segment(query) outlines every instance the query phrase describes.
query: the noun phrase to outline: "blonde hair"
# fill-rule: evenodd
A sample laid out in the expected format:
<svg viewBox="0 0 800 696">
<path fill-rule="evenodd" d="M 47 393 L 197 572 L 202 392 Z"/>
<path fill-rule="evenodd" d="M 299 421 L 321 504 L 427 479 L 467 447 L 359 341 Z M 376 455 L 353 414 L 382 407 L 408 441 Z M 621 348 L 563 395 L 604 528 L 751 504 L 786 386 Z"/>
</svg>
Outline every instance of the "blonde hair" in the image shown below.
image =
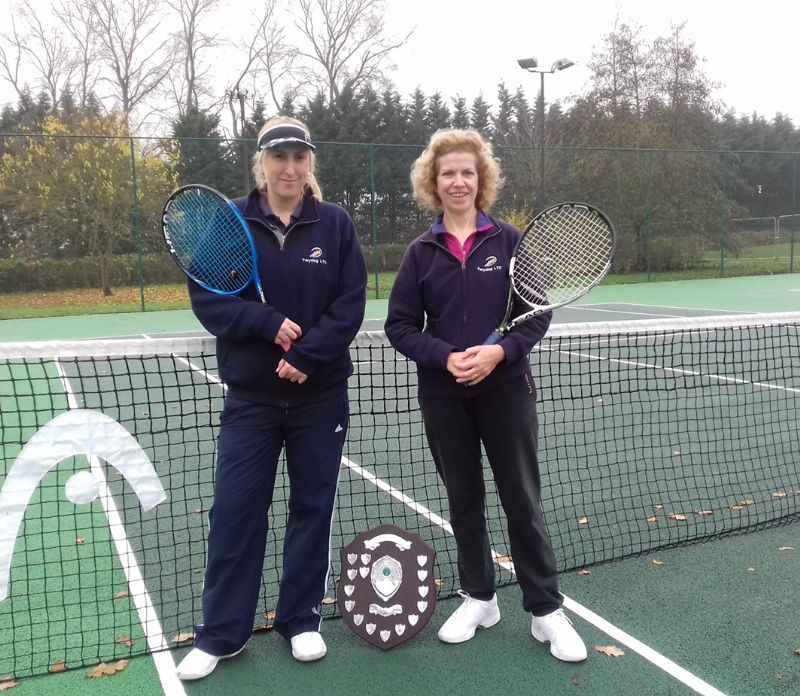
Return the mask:
<svg viewBox="0 0 800 696">
<path fill-rule="evenodd" d="M 262 165 L 262 158 L 269 156 L 268 150 L 262 150 L 255 153 L 252 159 L 252 172 L 254 176 L 257 188 L 261 193 L 266 194 L 267 190 L 267 182 Z M 305 186 L 303 191 L 310 191 L 318 200 L 322 200 L 322 192 L 315 175 L 316 160 L 314 150 L 309 149 L 310 167 Z M 283 116 L 279 116 L 268 119 L 259 131 L 258 138 L 270 127 L 281 124 L 290 124 L 300 126 L 304 129 L 308 130 L 307 126 L 301 121 L 294 118 Z"/>
<path fill-rule="evenodd" d="M 435 132 L 431 137 L 426 148 L 414 163 L 410 177 L 415 199 L 423 206 L 435 212 L 442 211 L 442 202 L 436 191 L 436 181 L 438 173 L 438 160 L 441 156 L 456 152 L 467 152 L 475 155 L 479 186 L 476 199 L 476 207 L 487 212 L 491 208 L 504 181 L 499 163 L 494 157 L 491 144 L 484 139 L 480 133 L 474 130 L 446 129 Z"/>
</svg>

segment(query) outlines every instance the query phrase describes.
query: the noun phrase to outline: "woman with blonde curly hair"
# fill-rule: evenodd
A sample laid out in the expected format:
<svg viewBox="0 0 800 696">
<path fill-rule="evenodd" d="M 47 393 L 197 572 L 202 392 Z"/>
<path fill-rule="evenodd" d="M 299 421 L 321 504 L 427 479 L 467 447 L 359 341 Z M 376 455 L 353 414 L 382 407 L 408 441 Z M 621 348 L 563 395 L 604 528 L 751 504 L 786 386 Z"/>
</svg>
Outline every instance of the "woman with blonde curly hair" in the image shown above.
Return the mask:
<svg viewBox="0 0 800 696">
<path fill-rule="evenodd" d="M 323 201 L 315 176 L 315 148 L 306 125 L 295 119 L 280 117 L 269 120 L 261 129 L 252 168 L 258 185 L 247 195 L 233 201 L 247 221 L 253 237 L 267 301 L 261 302 L 252 284 L 239 296 L 213 294 L 190 281 L 189 288 L 193 311 L 206 329 L 217 337 L 218 370 L 227 390 L 220 422 L 207 557 L 202 597 L 203 623 L 196 628 L 194 646 L 177 667 L 178 676 L 187 681 L 210 675 L 220 660 L 239 654 L 252 633 L 262 576 L 270 508 L 281 451 L 285 449 L 290 495 L 283 553 L 283 567 L 273 628 L 291 644 L 292 655 L 302 663 L 317 660 L 327 654 L 318 610 L 326 593 L 330 563 L 330 537 L 342 451 L 348 426 L 347 380 L 354 370 L 348 348 L 363 320 L 366 298 L 366 268 L 352 220 L 341 206 Z"/>
<path fill-rule="evenodd" d="M 536 392 L 527 355 L 549 328 L 550 312 L 521 324 L 494 345 L 481 345 L 504 317 L 509 287 L 508 266 L 521 232 L 488 214 L 503 180 L 489 143 L 472 130 L 446 130 L 435 133 L 413 167 L 411 181 L 417 201 L 437 214 L 430 229 L 412 242 L 406 252 L 391 293 L 385 330 L 394 348 L 417 364 L 419 402 L 431 454 L 448 496 L 451 523 L 457 547 L 462 604 L 439 629 L 439 639 L 449 644 L 471 640 L 477 628 L 488 628 L 501 620 L 495 590 L 496 580 L 484 513 L 485 491 L 481 449 L 483 444 L 507 520 L 511 554 L 523 597 L 523 609 L 532 614 L 531 633 L 539 642 L 549 642 L 552 656 L 573 663 L 587 658 L 586 648 L 561 607 L 563 598 L 558 589 L 556 564 L 541 508 L 537 440 Z"/>
</svg>

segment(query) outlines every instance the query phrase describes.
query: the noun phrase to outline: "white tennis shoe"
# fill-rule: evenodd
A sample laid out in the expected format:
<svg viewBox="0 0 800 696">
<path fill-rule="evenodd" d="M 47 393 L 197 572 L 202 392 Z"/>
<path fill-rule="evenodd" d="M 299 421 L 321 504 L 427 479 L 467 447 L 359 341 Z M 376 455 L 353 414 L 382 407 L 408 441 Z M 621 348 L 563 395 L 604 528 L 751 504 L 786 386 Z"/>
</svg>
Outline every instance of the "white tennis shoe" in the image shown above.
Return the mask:
<svg viewBox="0 0 800 696">
<path fill-rule="evenodd" d="M 327 652 L 327 647 L 320 633 L 316 631 L 311 631 L 298 634 L 292 637 L 290 641 L 291 642 L 292 654 L 295 659 L 302 662 L 309 662 L 318 660 L 325 656 Z"/>
<path fill-rule="evenodd" d="M 486 601 L 473 598 L 464 592 L 458 591 L 464 600 L 460 607 L 452 614 L 439 630 L 438 636 L 441 641 L 448 643 L 461 643 L 469 640 L 474 637 L 477 628 L 487 628 L 493 626 L 499 622 L 501 618 L 496 593 L 491 599 Z"/>
<path fill-rule="evenodd" d="M 200 679 L 205 677 L 213 672 L 220 660 L 233 657 L 241 653 L 244 648 L 244 646 L 235 652 L 227 655 L 219 656 L 212 655 L 198 648 L 193 648 L 183 659 L 176 668 L 176 673 L 179 679 L 187 681 Z"/>
<path fill-rule="evenodd" d="M 575 630 L 570 620 L 561 608 L 541 617 L 533 616 L 531 627 L 532 636 L 538 641 L 543 643 L 550 642 L 550 653 L 558 659 L 567 662 L 580 662 L 587 659 L 587 651 L 583 641 Z"/>
</svg>

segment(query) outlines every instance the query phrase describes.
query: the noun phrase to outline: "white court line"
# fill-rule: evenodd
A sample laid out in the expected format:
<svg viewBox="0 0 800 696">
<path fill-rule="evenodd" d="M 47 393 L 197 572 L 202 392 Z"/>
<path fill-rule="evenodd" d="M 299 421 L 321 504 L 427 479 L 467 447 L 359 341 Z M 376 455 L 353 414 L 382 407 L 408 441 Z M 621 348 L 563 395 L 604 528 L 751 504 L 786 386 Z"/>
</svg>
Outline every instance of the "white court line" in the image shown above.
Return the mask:
<svg viewBox="0 0 800 696">
<path fill-rule="evenodd" d="M 564 605 L 584 620 L 635 652 L 671 676 L 703 696 L 727 696 L 722 692 L 668 658 L 651 648 L 572 599 L 564 595 Z M 342 463 L 363 478 L 409 507 L 416 512 L 440 527 L 452 535 L 452 528 L 449 522 L 370 472 L 346 457 L 342 457 Z M 512 562 L 501 561 L 498 565 L 515 574 Z M 492 556 L 498 563 L 499 554 L 492 549 Z"/>
<path fill-rule="evenodd" d="M 702 696 L 727 696 L 722 692 L 668 658 L 664 656 L 569 597 L 564 595 L 565 607 L 615 640 L 637 653 L 660 669 L 687 686 Z M 452 535 L 453 531 L 449 522 L 377 476 L 344 456 L 341 461 L 347 467 L 377 488 L 387 493 L 423 517 Z M 513 563 L 506 560 L 500 561 L 500 554 L 492 550 L 493 559 L 503 568 L 515 574 Z M 221 384 L 219 378 L 185 360 L 180 359 L 193 370 L 201 372 L 214 383 Z"/>
<path fill-rule="evenodd" d="M 90 460 L 90 467 L 93 475 L 98 482 L 99 496 L 106 514 L 110 531 L 130 590 L 130 597 L 135 607 L 146 637 L 164 692 L 165 696 L 186 696 L 186 692 L 175 671 L 175 664 L 156 611 L 145 583 L 134 553 L 126 534 L 124 525 L 108 485 L 98 457 L 92 456 Z M 55 363 L 71 409 L 78 408 L 78 404 L 68 379 L 57 359 Z"/>
<path fill-rule="evenodd" d="M 597 362 L 603 361 L 640 369 L 651 369 L 679 375 L 697 376 L 712 381 L 752 386 L 768 390 L 775 390 L 790 393 L 800 393 L 800 388 L 796 388 L 764 382 L 758 382 L 711 373 L 703 373 L 698 371 L 676 368 L 671 368 L 660 365 L 614 358 L 576 351 L 556 350 L 543 348 L 544 351 L 557 353 L 571 357 L 577 357 Z"/>
<path fill-rule="evenodd" d="M 667 305 L 647 304 L 624 302 L 606 302 L 597 304 L 588 303 L 575 306 L 577 308 L 592 308 L 613 305 L 637 307 L 649 307 L 661 309 L 666 309 L 688 311 L 695 311 L 708 312 L 716 314 L 731 314 L 735 315 L 753 313 L 751 312 L 744 312 L 740 310 L 730 310 L 713 308 L 699 307 L 691 307 Z"/>
</svg>

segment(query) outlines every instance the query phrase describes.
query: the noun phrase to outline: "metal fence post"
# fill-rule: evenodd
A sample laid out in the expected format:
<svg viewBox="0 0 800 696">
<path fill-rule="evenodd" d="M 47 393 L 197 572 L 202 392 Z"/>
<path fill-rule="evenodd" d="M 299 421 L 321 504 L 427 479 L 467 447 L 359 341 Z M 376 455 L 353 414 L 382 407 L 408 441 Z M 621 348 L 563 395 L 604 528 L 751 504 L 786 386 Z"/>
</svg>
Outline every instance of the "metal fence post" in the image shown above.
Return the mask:
<svg viewBox="0 0 800 696">
<path fill-rule="evenodd" d="M 370 176 L 370 197 L 371 219 L 371 238 L 373 253 L 373 269 L 375 284 L 375 298 L 378 299 L 380 295 L 379 290 L 379 282 L 378 259 L 379 259 L 377 233 L 377 218 L 375 188 L 375 174 L 374 145 L 370 143 L 369 152 Z"/>
<path fill-rule="evenodd" d="M 145 311 L 144 285 L 143 268 L 143 257 L 141 227 L 141 219 L 138 198 L 137 176 L 136 171 L 134 140 L 131 136 L 129 140 L 131 167 L 132 185 L 132 206 L 134 225 L 134 231 L 136 243 L 137 263 L 137 272 L 139 280 L 140 298 L 141 312 Z"/>
</svg>

